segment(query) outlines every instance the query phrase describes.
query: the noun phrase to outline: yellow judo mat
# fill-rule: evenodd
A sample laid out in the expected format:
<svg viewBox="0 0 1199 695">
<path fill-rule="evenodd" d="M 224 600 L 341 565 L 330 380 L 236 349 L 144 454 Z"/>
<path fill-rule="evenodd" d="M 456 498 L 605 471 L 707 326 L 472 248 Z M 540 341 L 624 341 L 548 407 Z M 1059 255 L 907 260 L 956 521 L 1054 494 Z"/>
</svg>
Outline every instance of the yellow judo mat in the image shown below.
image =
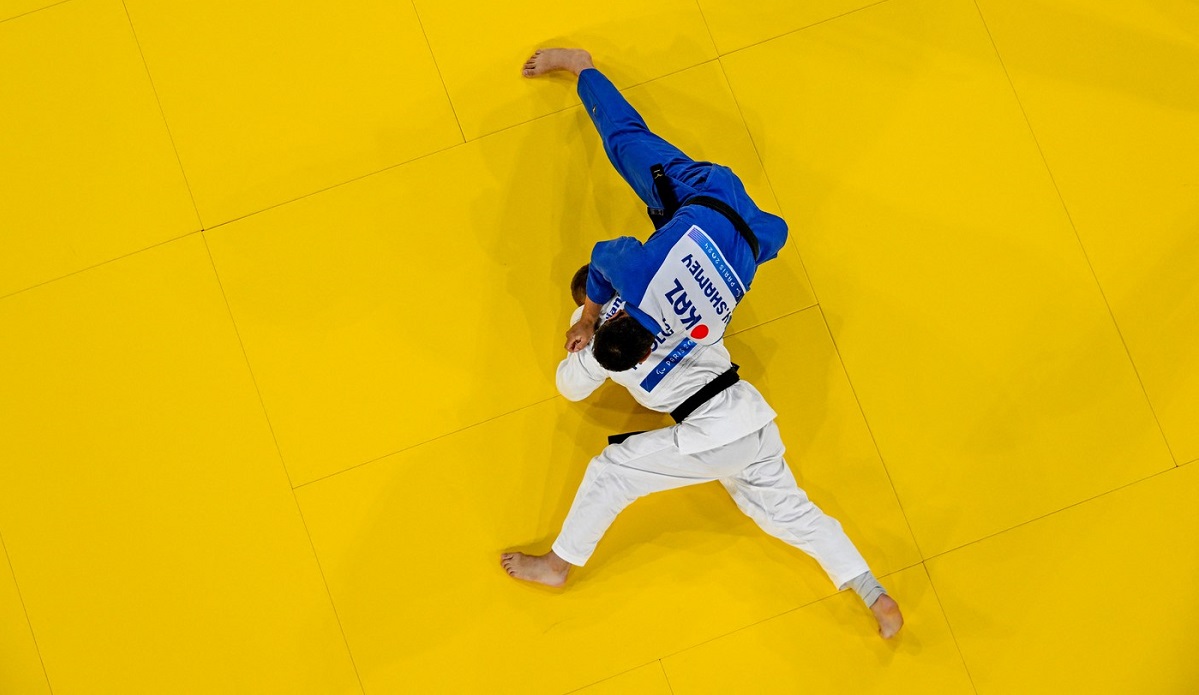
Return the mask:
<svg viewBox="0 0 1199 695">
<path fill-rule="evenodd" d="M 188 3 L 158 0 L 0 0 L 0 693 L 95 693 L 650 693 L 1199 693 L 1199 133 L 1199 6 L 1192 0 L 619 0 L 536 5 L 464 0 Z M 694 157 L 731 166 L 763 209 L 785 216 L 792 233 L 778 260 L 765 265 L 730 329 L 729 351 L 777 411 L 791 469 L 815 502 L 840 521 L 906 614 L 904 631 L 885 642 L 853 593 L 838 593 L 812 559 L 761 532 L 714 483 L 650 496 L 630 506 L 563 590 L 519 583 L 503 573 L 500 552 L 549 550 L 586 466 L 610 433 L 665 425 L 613 384 L 578 405 L 557 396 L 553 378 L 572 308 L 566 285 L 597 240 L 652 231 L 643 206 L 610 166 L 568 76 L 522 79 L 519 67 L 535 48 L 582 46 L 659 133 Z"/>
</svg>

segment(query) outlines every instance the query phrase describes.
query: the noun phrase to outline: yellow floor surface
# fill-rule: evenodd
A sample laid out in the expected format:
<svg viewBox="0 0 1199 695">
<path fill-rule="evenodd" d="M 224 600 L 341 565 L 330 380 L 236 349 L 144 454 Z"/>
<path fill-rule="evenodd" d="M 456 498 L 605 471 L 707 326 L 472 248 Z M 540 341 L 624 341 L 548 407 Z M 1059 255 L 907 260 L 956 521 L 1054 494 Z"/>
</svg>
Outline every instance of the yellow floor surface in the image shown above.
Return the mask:
<svg viewBox="0 0 1199 695">
<path fill-rule="evenodd" d="M 3 227 L 0 236 L 0 297 L 201 229 L 200 223 L 127 16 L 119 3 L 89 1 L 65 4 L 0 23 L 0 94 L 4 94 L 0 117 L 0 211 Z"/>
<path fill-rule="evenodd" d="M 0 0 L 0 683 L 0 693 L 589 693 L 1191 693 L 1199 691 L 1194 586 L 1199 573 L 1199 97 L 1199 10 L 1190 0 L 899 0 L 572 2 L 536 8 L 470 1 L 165 3 L 140 0 Z M 610 167 L 569 77 L 521 78 L 524 57 L 541 45 L 585 46 L 656 130 L 694 157 L 731 165 L 761 206 L 788 219 L 792 237 L 736 314 L 727 346 L 777 411 L 790 466 L 813 500 L 840 521 L 908 617 L 897 640 L 879 640 L 870 613 L 852 593 L 838 593 L 812 559 L 761 532 L 715 483 L 651 496 L 630 506 L 563 590 L 513 582 L 497 564 L 503 550 L 545 551 L 559 528 L 587 463 L 610 433 L 664 425 L 613 384 L 577 405 L 557 396 L 552 380 L 571 309 L 565 286 L 596 240 L 652 231 L 641 204 Z"/>
</svg>

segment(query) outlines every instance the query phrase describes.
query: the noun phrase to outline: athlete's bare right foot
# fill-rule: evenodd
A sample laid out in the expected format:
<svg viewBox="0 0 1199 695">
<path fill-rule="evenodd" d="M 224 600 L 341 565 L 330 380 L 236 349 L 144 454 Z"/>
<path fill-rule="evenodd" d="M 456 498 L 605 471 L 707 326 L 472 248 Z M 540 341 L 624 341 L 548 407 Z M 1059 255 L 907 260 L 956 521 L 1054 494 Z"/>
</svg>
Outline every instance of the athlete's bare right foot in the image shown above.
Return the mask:
<svg viewBox="0 0 1199 695">
<path fill-rule="evenodd" d="M 536 556 L 517 552 L 501 554 L 501 563 L 506 572 L 511 576 L 518 579 L 539 583 L 558 588 L 564 584 L 571 565 L 552 551 L 544 555 Z"/>
<path fill-rule="evenodd" d="M 595 67 L 588 52 L 581 49 L 549 48 L 536 51 L 523 66 L 522 73 L 525 77 L 536 77 L 553 71 L 566 70 L 577 76 L 585 69 Z"/>
<path fill-rule="evenodd" d="M 870 608 L 879 625 L 879 634 L 885 639 L 891 638 L 899 631 L 903 624 L 903 618 L 897 603 L 887 594 L 882 594 Z"/>
</svg>

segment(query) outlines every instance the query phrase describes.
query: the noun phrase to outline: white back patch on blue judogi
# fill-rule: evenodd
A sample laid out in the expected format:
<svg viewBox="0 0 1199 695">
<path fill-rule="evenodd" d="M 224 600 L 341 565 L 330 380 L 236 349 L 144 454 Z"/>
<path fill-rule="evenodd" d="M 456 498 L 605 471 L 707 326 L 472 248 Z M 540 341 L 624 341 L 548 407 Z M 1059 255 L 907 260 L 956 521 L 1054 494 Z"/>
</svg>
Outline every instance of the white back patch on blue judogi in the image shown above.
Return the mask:
<svg viewBox="0 0 1199 695">
<path fill-rule="evenodd" d="M 640 303 L 639 309 L 659 323 L 659 328 L 651 358 L 640 368 L 648 370 L 639 387 L 649 392 L 698 345 L 711 345 L 721 340 L 737 304 L 745 294 L 745 285 L 713 241 L 700 227 L 693 225 L 671 249 L 650 282 Z"/>
</svg>

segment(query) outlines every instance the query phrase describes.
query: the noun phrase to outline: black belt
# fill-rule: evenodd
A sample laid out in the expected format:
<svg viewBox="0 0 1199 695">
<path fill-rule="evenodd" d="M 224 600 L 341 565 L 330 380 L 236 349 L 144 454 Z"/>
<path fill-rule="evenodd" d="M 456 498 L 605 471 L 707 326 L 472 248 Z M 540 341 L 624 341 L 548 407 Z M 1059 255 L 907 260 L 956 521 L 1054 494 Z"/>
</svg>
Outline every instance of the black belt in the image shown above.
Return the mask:
<svg viewBox="0 0 1199 695">
<path fill-rule="evenodd" d="M 757 263 L 760 246 L 756 235 L 740 215 L 727 204 L 717 199 L 703 195 L 693 196 L 680 205 L 662 165 L 658 164 L 650 168 L 655 189 L 662 204 L 662 209 L 647 209 L 656 230 L 669 221 L 681 207 L 689 205 L 699 205 L 720 212 L 749 244 Z"/>
<path fill-rule="evenodd" d="M 697 409 L 716 395 L 732 386 L 740 380 L 738 373 L 739 366 L 733 363 L 730 368 L 705 385 L 676 408 L 670 414 L 676 423 L 681 423 Z M 638 431 L 613 435 L 608 436 L 608 444 L 618 444 L 631 437 L 646 431 Z"/>
</svg>

